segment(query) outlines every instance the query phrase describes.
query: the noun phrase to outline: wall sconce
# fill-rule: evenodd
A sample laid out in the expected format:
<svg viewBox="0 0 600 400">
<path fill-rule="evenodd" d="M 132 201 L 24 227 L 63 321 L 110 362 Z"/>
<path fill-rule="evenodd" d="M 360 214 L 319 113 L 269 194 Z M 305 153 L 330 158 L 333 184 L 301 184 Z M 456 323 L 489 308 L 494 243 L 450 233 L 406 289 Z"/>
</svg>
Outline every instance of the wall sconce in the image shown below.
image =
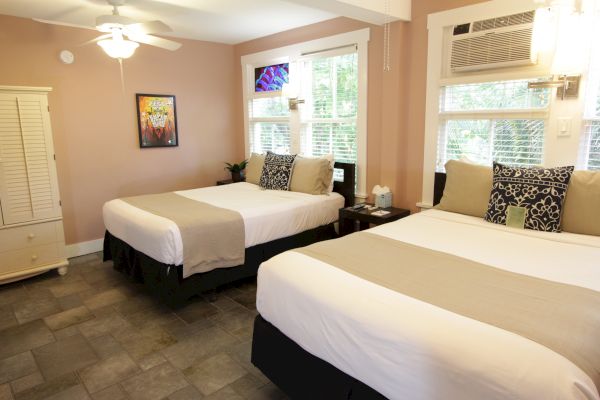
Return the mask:
<svg viewBox="0 0 600 400">
<path fill-rule="evenodd" d="M 555 78 L 549 81 L 528 82 L 528 88 L 558 88 L 557 95 L 561 100 L 568 98 L 576 98 L 578 94 L 581 75 L 585 62 L 586 23 L 581 10 L 581 4 L 572 0 L 552 0 L 548 6 L 536 10 L 532 47 L 537 52 L 554 50 L 553 61 L 550 70 Z"/>
<path fill-rule="evenodd" d="M 544 81 L 528 82 L 528 89 L 545 88 L 557 88 L 557 95 L 562 101 L 566 98 L 577 98 L 578 96 L 579 86 L 581 75 L 574 75 L 570 76 L 566 75 L 557 75 L 557 79 L 550 81 Z"/>
<path fill-rule="evenodd" d="M 282 96 L 288 98 L 288 104 L 289 110 L 298 110 L 298 104 L 304 104 L 305 100 L 299 98 L 298 92 L 298 88 L 290 83 L 282 85 Z"/>
<path fill-rule="evenodd" d="M 305 100 L 304 99 L 300 99 L 296 97 L 294 98 L 288 98 L 288 106 L 290 110 L 297 110 L 298 108 L 298 104 L 304 104 L 305 102 Z"/>
</svg>

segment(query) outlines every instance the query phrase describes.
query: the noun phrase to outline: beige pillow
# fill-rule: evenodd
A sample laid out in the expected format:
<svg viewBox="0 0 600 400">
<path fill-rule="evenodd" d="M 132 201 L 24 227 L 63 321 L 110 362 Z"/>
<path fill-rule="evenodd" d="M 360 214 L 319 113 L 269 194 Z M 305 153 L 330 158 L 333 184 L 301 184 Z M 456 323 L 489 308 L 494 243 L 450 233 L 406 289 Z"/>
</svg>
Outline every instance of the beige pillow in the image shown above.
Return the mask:
<svg viewBox="0 0 600 400">
<path fill-rule="evenodd" d="M 574 171 L 570 180 L 563 210 L 561 225 L 563 231 L 574 233 L 600 236 L 600 172 L 588 171 Z"/>
<path fill-rule="evenodd" d="M 259 183 L 263 167 L 265 160 L 265 155 L 262 154 L 252 153 L 247 165 L 245 169 L 246 182 L 252 183 L 258 185 Z"/>
<path fill-rule="evenodd" d="M 333 170 L 330 161 L 325 158 L 308 158 L 297 156 L 295 160 L 290 186 L 290 190 L 292 191 L 318 195 L 328 193 L 328 188 L 332 180 Z"/>
<path fill-rule="evenodd" d="M 451 160 L 446 163 L 445 167 L 447 176 L 444 190 L 442 198 L 439 203 L 435 208 L 442 210 L 479 217 L 483 218 L 487 211 L 491 191 L 493 182 L 493 175 L 492 168 L 488 166 L 484 166 L 456 160 Z"/>
</svg>

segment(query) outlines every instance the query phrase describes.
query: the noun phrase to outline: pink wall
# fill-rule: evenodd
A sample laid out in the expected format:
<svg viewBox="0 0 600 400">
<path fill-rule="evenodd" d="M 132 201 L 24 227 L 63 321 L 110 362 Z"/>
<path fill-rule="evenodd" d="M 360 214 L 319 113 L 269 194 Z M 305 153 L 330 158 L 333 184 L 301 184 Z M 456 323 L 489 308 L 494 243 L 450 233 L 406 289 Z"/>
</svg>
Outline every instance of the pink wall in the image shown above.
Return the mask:
<svg viewBox="0 0 600 400">
<path fill-rule="evenodd" d="M 215 180 L 226 177 L 222 162 L 235 160 L 235 149 L 242 132 L 236 131 L 233 76 L 234 62 L 233 46 L 183 39 L 183 47 L 175 53 L 142 45 L 131 59 L 124 61 L 125 93 L 121 91 L 118 62 L 104 54 L 97 44 L 77 48 L 77 45 L 96 36 L 96 32 L 80 29 L 51 26 L 16 17 L 0 16 L 0 46 L 3 56 L 0 66 L 0 85 L 53 86 L 49 99 L 67 244 L 102 238 L 104 230 L 101 212 L 103 202 L 121 196 L 213 185 Z M 138 93 L 176 94 L 179 138 L 179 148 L 139 149 L 134 94 Z M 75 63 L 67 66 L 58 61 L 58 52 L 67 48 L 75 54 Z"/>
</svg>

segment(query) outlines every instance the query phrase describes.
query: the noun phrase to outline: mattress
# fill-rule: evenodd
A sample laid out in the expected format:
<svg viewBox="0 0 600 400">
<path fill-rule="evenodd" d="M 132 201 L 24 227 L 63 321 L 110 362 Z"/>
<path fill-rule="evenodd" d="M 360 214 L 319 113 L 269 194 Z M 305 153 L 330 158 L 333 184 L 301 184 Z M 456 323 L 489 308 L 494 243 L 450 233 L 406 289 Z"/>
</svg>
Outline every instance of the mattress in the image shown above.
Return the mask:
<svg viewBox="0 0 600 400">
<path fill-rule="evenodd" d="M 261 265 L 258 276 L 257 309 L 264 318 L 307 351 L 366 384 L 390 399 L 600 399 L 598 391 L 590 377 L 568 359 L 544 346 L 513 333 L 451 312 L 378 285 L 308 256 L 291 251 L 276 256 Z M 411 244 L 451 254 L 508 271 L 600 291 L 600 238 L 566 233 L 547 233 L 513 229 L 488 223 L 478 218 L 435 210 L 431 210 L 368 230 L 372 233 Z"/>
<path fill-rule="evenodd" d="M 334 192 L 327 195 L 313 195 L 296 192 L 264 190 L 251 183 L 241 182 L 233 184 L 174 192 L 182 196 L 239 212 L 244 220 L 246 248 L 292 235 L 337 221 L 339 208 L 344 207 L 344 197 Z M 182 239 L 177 225 L 170 220 L 137 208 L 119 199 L 106 202 L 103 208 L 103 216 L 106 229 L 114 236 L 122 240 L 135 249 L 163 263 L 170 265 L 181 265 L 183 261 Z"/>
</svg>

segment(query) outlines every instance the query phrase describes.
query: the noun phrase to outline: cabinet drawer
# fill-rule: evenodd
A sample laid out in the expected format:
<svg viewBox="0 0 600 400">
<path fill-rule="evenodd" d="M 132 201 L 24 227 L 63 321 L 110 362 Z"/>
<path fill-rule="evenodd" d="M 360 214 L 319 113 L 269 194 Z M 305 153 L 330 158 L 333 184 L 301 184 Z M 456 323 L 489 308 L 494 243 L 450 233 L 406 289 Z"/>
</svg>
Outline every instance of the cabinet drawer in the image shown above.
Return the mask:
<svg viewBox="0 0 600 400">
<path fill-rule="evenodd" d="M 51 243 L 64 241 L 64 237 L 62 237 L 62 228 L 61 221 L 48 222 L 21 226 L 9 228 L 0 229 L 0 253 L 6 252 L 12 250 L 22 249 Z"/>
<path fill-rule="evenodd" d="M 60 255 L 59 248 L 62 243 L 51 243 L 51 244 L 29 247 L 22 249 L 5 252 L 0 253 L 0 275 L 54 263 L 60 261 Z"/>
</svg>

